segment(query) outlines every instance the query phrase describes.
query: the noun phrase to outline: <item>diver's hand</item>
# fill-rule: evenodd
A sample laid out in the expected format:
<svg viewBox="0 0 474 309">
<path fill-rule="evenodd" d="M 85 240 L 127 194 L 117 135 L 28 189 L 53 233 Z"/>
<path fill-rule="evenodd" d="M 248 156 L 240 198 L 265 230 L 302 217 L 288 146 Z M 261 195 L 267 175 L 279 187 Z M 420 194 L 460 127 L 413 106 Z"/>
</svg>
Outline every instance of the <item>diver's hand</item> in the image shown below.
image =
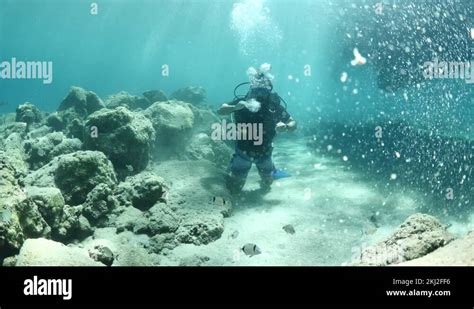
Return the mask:
<svg viewBox="0 0 474 309">
<path fill-rule="evenodd" d="M 232 105 L 225 103 L 218 109 L 217 113 L 222 116 L 228 115 L 234 112 L 242 109 L 246 107 L 245 102 L 239 101 L 236 105 Z"/>
<path fill-rule="evenodd" d="M 234 111 L 242 110 L 242 109 L 246 108 L 246 104 L 245 103 L 247 102 L 243 101 L 239 101 L 236 105 L 235 104 Z"/>
<path fill-rule="evenodd" d="M 282 122 L 278 122 L 276 125 L 276 131 L 278 132 L 282 132 L 287 131 L 287 126 L 286 124 Z"/>
</svg>

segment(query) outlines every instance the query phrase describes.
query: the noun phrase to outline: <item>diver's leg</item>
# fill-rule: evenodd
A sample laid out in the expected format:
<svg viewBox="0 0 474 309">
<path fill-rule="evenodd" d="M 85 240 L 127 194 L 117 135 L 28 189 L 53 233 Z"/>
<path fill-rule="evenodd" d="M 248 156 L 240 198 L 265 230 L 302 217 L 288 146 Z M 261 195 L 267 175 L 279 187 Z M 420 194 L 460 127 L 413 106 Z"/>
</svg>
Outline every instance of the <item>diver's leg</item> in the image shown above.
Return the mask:
<svg viewBox="0 0 474 309">
<path fill-rule="evenodd" d="M 264 157 L 257 160 L 256 164 L 261 180 L 261 188 L 266 191 L 269 191 L 273 182 L 273 172 L 275 168 L 273 163 L 271 154 L 269 155 Z"/>
<path fill-rule="evenodd" d="M 230 174 L 228 184 L 228 188 L 232 193 L 236 193 L 240 192 L 243 188 L 245 184 L 247 176 L 250 170 L 252 165 L 251 161 L 244 158 L 237 153 L 235 153 L 230 163 Z"/>
</svg>

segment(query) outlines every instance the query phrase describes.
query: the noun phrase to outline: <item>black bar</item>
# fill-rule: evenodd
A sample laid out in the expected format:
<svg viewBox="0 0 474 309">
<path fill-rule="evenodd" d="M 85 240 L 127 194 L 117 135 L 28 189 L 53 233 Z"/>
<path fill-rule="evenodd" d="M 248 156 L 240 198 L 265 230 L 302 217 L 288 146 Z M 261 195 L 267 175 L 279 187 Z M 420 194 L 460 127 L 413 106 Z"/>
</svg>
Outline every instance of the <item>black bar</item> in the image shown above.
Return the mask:
<svg viewBox="0 0 474 309">
<path fill-rule="evenodd" d="M 472 283 L 474 276 L 474 268 L 460 267 L 443 267 L 439 268 L 417 267 L 262 267 L 226 267 L 180 268 L 176 267 L 134 268 L 108 267 L 100 268 L 68 268 L 64 267 L 48 268 L 41 267 L 19 268 L 2 267 L 0 271 L 0 305 L 2 309 L 9 308 L 8 304 L 57 305 L 64 308 L 70 305 L 99 304 L 237 304 L 315 304 L 348 305 L 363 304 L 376 306 L 382 304 L 384 308 L 389 305 L 406 305 L 427 306 L 431 308 L 474 308 L 474 289 Z M 25 279 L 33 279 L 33 275 L 43 279 L 72 279 L 72 300 L 63 300 L 61 296 L 25 296 L 23 292 Z M 414 289 L 426 291 L 449 291 L 450 296 L 386 296 L 386 290 L 404 290 L 409 291 Z M 393 284 L 393 279 L 413 280 L 418 279 L 434 279 L 438 284 L 434 286 L 426 284 L 407 286 Z"/>
</svg>

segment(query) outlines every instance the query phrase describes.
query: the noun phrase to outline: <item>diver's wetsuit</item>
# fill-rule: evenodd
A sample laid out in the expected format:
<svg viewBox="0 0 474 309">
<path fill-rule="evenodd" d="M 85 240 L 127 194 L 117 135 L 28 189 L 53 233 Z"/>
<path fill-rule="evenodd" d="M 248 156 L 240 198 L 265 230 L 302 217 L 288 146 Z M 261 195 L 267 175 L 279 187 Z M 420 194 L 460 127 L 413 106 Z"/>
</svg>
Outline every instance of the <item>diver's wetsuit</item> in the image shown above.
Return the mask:
<svg viewBox="0 0 474 309">
<path fill-rule="evenodd" d="M 263 134 L 259 132 L 263 137 L 261 145 L 256 145 L 253 140 L 237 140 L 235 152 L 230 163 L 231 177 L 234 183 L 230 184 L 232 190 L 239 191 L 243 186 L 253 162 L 255 163 L 262 179 L 271 179 L 274 169 L 274 165 L 272 161 L 272 141 L 276 133 L 275 127 L 278 122 L 288 123 L 290 115 L 280 103 L 281 100 L 277 93 L 270 93 L 265 100 L 260 99 L 261 107 L 259 111 L 254 113 L 245 108 L 234 112 L 235 124 L 258 124 L 263 124 Z M 242 99 L 236 99 L 228 105 L 235 105 Z"/>
</svg>

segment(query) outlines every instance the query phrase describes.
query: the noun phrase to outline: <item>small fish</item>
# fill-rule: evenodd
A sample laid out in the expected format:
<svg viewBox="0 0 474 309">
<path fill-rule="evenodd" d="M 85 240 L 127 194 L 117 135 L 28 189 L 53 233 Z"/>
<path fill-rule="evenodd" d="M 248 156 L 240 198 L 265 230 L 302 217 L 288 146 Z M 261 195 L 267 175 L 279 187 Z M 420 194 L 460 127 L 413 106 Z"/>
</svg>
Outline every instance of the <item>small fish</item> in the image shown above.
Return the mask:
<svg viewBox="0 0 474 309">
<path fill-rule="evenodd" d="M 0 221 L 7 222 L 11 219 L 12 215 L 11 211 L 7 209 L 2 209 L 4 210 L 0 210 Z"/>
<path fill-rule="evenodd" d="M 365 232 L 365 234 L 370 235 L 372 235 L 376 233 L 377 232 L 377 228 L 375 226 L 371 226 L 367 228 Z"/>
<path fill-rule="evenodd" d="M 4 107 L 9 105 L 9 103 L 4 101 L 0 101 L 0 107 Z"/>
<path fill-rule="evenodd" d="M 251 257 L 256 255 L 261 254 L 261 249 L 255 244 L 251 243 L 247 243 L 242 247 L 242 251 L 247 255 Z"/>
<path fill-rule="evenodd" d="M 295 234 L 295 230 L 293 226 L 290 224 L 283 226 L 283 228 L 282 229 L 289 234 Z"/>
<path fill-rule="evenodd" d="M 230 238 L 235 239 L 238 237 L 239 233 L 236 229 L 230 236 Z"/>
<path fill-rule="evenodd" d="M 227 202 L 224 198 L 217 196 L 215 196 L 211 198 L 213 204 L 214 203 L 216 205 L 220 206 L 224 206 L 228 203 Z"/>
<path fill-rule="evenodd" d="M 131 165 L 126 165 L 126 169 L 130 172 L 133 172 L 134 170 L 133 166 Z"/>
<path fill-rule="evenodd" d="M 372 222 L 376 228 L 379 228 L 379 224 L 376 214 L 372 214 L 369 218 L 370 222 Z"/>
</svg>

